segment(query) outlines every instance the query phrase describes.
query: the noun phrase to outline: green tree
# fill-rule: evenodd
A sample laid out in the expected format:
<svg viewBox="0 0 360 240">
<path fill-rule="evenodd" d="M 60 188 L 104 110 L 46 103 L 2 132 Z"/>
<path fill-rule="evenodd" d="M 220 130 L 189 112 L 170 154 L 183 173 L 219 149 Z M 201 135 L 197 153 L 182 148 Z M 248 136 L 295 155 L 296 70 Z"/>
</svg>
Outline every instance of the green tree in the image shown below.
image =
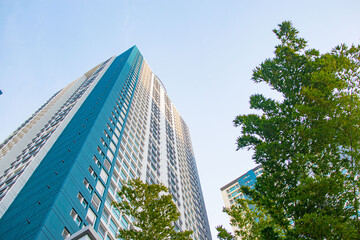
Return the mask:
<svg viewBox="0 0 360 240">
<path fill-rule="evenodd" d="M 278 240 L 283 235 L 283 231 L 273 220 L 264 210 L 258 207 L 255 207 L 255 203 L 250 199 L 237 199 L 237 204 L 232 205 L 228 208 L 224 208 L 223 212 L 227 213 L 231 219 L 229 224 L 236 227 L 235 234 L 230 233 L 226 229 L 221 226 L 219 226 L 216 228 L 218 232 L 218 238 L 222 240 L 232 240 L 238 237 L 243 240 L 254 240 L 260 238 L 270 240 Z"/>
<path fill-rule="evenodd" d="M 186 231 L 180 232 L 176 231 L 173 223 L 179 219 L 180 214 L 172 199 L 172 195 L 166 194 L 168 190 L 163 184 L 153 184 L 151 185 L 144 183 L 139 179 L 133 179 L 128 182 L 123 184 L 121 190 L 117 193 L 121 200 L 120 202 L 113 202 L 112 206 L 116 207 L 119 211 L 135 220 L 132 227 L 129 229 L 120 229 L 117 237 L 126 240 L 163 240 L 168 239 L 187 240 L 191 240 L 190 236 L 193 231 Z"/>
<path fill-rule="evenodd" d="M 275 47 L 275 57 L 266 60 L 254 70 L 252 80 L 256 83 L 264 82 L 282 95 L 282 100 L 270 99 L 258 93 L 250 97 L 250 105 L 252 109 L 259 110 L 259 114 L 238 115 L 234 121 L 235 126 L 241 127 L 241 135 L 237 140 L 238 149 L 245 148 L 254 150 L 253 159 L 264 168 L 263 175 L 258 178 L 254 189 L 242 189 L 244 193 L 251 197 L 254 206 L 270 217 L 275 225 L 263 224 L 263 229 L 269 229 L 273 226 L 277 226 L 284 232 L 286 239 L 360 239 L 359 205 L 360 141 L 360 101 L 359 97 L 360 85 L 360 46 L 339 45 L 330 52 L 323 54 L 313 49 L 306 49 L 306 41 L 298 36 L 298 31 L 292 26 L 291 22 L 285 21 L 274 32 L 281 43 Z M 257 234 L 259 240 L 262 234 Z"/>
</svg>

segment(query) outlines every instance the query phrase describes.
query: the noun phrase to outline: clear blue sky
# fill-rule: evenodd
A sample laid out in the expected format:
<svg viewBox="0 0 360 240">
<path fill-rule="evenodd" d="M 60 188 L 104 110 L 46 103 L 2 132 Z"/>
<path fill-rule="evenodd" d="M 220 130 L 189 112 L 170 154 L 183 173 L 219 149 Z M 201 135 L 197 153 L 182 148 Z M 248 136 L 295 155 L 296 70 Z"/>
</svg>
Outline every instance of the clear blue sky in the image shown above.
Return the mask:
<svg viewBox="0 0 360 240">
<path fill-rule="evenodd" d="M 316 0 L 289 1 L 275 0 L 183 1 L 135 0 L 131 1 L 49 0 L 0 0 L 0 89 L 4 92 L 0 97 L 0 139 L 3 140 L 21 124 L 53 94 L 94 66 L 113 55 L 118 55 L 133 45 L 137 45 L 152 69 L 164 83 L 170 97 L 189 126 L 191 134 L 211 229 L 216 239 L 215 226 L 222 224 L 228 225 L 229 219 L 221 212 L 223 204 L 219 188 L 255 166 L 251 158 L 251 153 L 244 150 L 236 152 L 235 140 L 241 131 L 233 127 L 232 121 L 237 114 L 249 113 L 249 95 L 260 92 L 270 96 L 276 96 L 265 86 L 255 84 L 250 80 L 252 70 L 264 60 L 273 56 L 273 49 L 277 42 L 272 30 L 282 21 L 291 20 L 302 36 L 307 40 L 310 47 L 318 49 L 323 53 L 330 50 L 339 43 L 359 43 L 360 35 L 360 0 Z"/>
</svg>

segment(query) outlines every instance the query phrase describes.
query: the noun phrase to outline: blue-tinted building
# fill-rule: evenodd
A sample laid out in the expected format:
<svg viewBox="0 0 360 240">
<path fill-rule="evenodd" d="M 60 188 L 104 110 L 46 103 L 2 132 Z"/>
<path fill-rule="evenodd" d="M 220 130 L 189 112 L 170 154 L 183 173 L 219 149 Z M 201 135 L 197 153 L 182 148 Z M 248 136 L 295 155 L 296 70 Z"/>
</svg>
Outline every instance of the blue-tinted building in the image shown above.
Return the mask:
<svg viewBox="0 0 360 240">
<path fill-rule="evenodd" d="M 179 231 L 187 229 L 194 231 L 193 239 L 211 239 L 208 221 L 188 128 L 168 96 L 164 87 L 158 78 L 151 70 L 135 46 L 120 55 L 112 57 L 92 69 L 53 96 L 0 145 L 0 235 L 2 239 L 62 239 L 78 234 L 81 229 L 94 233 L 97 239 L 114 240 L 119 228 L 130 228 L 133 220 L 111 207 L 111 201 L 117 201 L 116 191 L 121 187 L 121 182 L 137 176 L 149 183 L 161 182 L 168 186 L 182 217 L 174 225 Z"/>
<path fill-rule="evenodd" d="M 227 208 L 234 204 L 236 204 L 236 199 L 242 198 L 246 197 L 241 193 L 240 188 L 242 186 L 246 186 L 253 187 L 256 181 L 256 178 L 262 174 L 262 166 L 260 165 L 256 167 L 255 167 L 239 177 L 227 184 L 220 189 L 222 194 L 222 195 L 225 205 Z"/>
</svg>

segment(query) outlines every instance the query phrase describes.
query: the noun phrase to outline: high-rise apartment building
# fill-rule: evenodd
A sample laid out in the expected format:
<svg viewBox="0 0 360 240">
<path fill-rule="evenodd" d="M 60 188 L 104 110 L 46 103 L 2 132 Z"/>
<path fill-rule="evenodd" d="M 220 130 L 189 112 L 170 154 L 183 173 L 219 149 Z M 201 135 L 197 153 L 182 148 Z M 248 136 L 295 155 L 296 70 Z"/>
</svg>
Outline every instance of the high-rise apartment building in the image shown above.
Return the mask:
<svg viewBox="0 0 360 240">
<path fill-rule="evenodd" d="M 233 205 L 237 204 L 237 199 L 246 199 L 246 196 L 241 192 L 240 187 L 243 186 L 253 187 L 256 181 L 256 178 L 261 175 L 263 170 L 261 165 L 259 165 L 227 184 L 220 189 L 223 199 L 226 208 L 230 208 Z M 237 230 L 239 230 L 237 226 L 232 226 L 234 232 Z M 236 239 L 240 239 L 242 238 L 236 237 Z"/>
<path fill-rule="evenodd" d="M 175 223 L 175 228 L 180 230 L 194 230 L 193 239 L 211 239 L 208 221 L 188 127 L 169 98 L 164 87 L 158 78 L 151 70 L 135 46 L 120 55 L 112 57 L 89 71 L 53 96 L 42 106 L 22 125 L 0 145 L 0 236 L 4 239 L 63 239 L 79 233 L 82 228 L 97 234 L 99 239 L 111 240 L 115 238 L 119 228 L 130 228 L 133 220 L 127 216 L 122 214 L 111 206 L 111 201 L 119 201 L 116 192 L 122 185 L 122 181 L 138 177 L 149 183 L 164 183 L 168 188 L 181 214 L 180 220 Z"/>
<path fill-rule="evenodd" d="M 226 209 L 232 205 L 236 204 L 236 200 L 242 198 L 246 198 L 240 190 L 241 185 L 242 186 L 246 186 L 253 187 L 256 181 L 256 178 L 262 174 L 262 166 L 260 165 L 256 167 L 255 167 L 239 177 L 227 184 L 220 189 Z"/>
</svg>

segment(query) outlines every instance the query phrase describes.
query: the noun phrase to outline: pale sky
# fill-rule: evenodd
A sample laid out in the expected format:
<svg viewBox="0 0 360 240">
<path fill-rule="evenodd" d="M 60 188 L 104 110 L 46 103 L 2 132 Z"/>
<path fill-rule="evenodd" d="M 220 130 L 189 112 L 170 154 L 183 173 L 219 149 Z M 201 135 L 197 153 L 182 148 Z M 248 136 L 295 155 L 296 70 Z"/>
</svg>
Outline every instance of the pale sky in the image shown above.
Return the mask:
<svg viewBox="0 0 360 240">
<path fill-rule="evenodd" d="M 266 86 L 256 84 L 251 81 L 252 70 L 267 58 L 273 57 L 274 47 L 278 42 L 271 30 L 284 20 L 290 20 L 308 42 L 309 46 L 324 53 L 341 43 L 360 43 L 360 0 L 354 0 L 292 0 L 237 0 L 220 1 L 204 0 L 179 1 L 141 0 L 126 1 L 118 0 L 111 1 L 71 0 L 0 0 L 0 89 L 3 93 L 0 97 L 0 142 L 7 137 L 56 92 L 102 61 L 114 55 L 118 55 L 132 46 L 136 45 L 154 72 L 164 84 L 170 97 L 189 127 L 211 228 L 214 240 L 216 237 L 215 226 L 223 224 L 229 229 L 228 216 L 222 213 L 223 201 L 221 197 L 220 188 L 255 166 L 251 158 L 252 153 L 245 150 L 236 151 L 235 139 L 240 133 L 240 129 L 233 127 L 232 120 L 239 114 L 250 113 L 249 104 L 249 96 L 256 93 L 263 93 L 269 96 L 277 96 Z"/>
</svg>

